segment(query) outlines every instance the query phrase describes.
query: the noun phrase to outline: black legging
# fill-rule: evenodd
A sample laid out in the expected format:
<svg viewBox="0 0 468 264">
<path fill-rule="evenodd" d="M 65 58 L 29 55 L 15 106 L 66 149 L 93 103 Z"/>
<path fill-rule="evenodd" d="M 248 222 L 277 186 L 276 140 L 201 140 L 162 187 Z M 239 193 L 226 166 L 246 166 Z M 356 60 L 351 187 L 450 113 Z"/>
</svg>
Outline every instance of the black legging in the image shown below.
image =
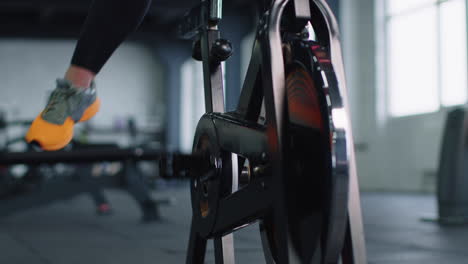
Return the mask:
<svg viewBox="0 0 468 264">
<path fill-rule="evenodd" d="M 71 64 L 85 68 L 97 74 L 113 53 L 129 34 L 135 31 L 143 19 L 149 8 L 152 0 L 94 0 L 90 7 L 88 15 L 82 29 L 81 34 L 74 52 L 71 62 Z"/>
</svg>

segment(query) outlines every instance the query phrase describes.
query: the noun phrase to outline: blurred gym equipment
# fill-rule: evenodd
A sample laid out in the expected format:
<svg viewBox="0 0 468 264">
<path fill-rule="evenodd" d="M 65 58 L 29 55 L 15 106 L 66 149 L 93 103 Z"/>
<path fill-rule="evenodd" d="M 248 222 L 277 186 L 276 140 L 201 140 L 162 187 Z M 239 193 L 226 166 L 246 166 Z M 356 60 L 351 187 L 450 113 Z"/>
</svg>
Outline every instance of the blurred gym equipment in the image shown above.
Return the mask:
<svg viewBox="0 0 468 264">
<path fill-rule="evenodd" d="M 445 125 L 441 147 L 440 156 L 440 160 L 437 178 L 438 221 L 442 224 L 464 224 L 468 223 L 468 192 L 466 192 L 466 186 L 468 186 L 468 151 L 467 147 L 468 131 L 468 120 L 466 108 L 457 108 L 448 113 Z"/>
<path fill-rule="evenodd" d="M 58 200 L 70 199 L 82 193 L 89 193 L 95 204 L 96 212 L 100 215 L 106 215 L 111 213 L 111 206 L 103 191 L 106 188 L 116 188 L 128 191 L 129 195 L 135 199 L 142 212 L 142 221 L 147 222 L 159 220 L 158 204 L 151 196 L 146 181 L 135 160 L 129 160 L 122 163 L 98 163 L 82 162 L 73 165 L 55 164 L 56 162 L 46 165 L 30 161 L 22 165 L 21 175 L 15 174 L 15 167 L 2 166 L 0 175 L 0 216 L 5 216 L 16 212 L 49 204 Z M 85 150 L 90 151 L 97 150 L 111 152 L 122 149 L 117 145 L 106 143 L 101 144 L 73 141 L 64 152 L 73 155 L 74 151 Z M 23 137 L 7 141 L 2 154 L 7 155 L 10 145 L 23 143 L 31 154 L 35 153 L 32 146 L 25 143 Z M 10 122 L 2 121 L 2 130 L 6 130 L 6 126 L 23 125 L 30 125 L 29 121 L 18 121 Z"/>
</svg>

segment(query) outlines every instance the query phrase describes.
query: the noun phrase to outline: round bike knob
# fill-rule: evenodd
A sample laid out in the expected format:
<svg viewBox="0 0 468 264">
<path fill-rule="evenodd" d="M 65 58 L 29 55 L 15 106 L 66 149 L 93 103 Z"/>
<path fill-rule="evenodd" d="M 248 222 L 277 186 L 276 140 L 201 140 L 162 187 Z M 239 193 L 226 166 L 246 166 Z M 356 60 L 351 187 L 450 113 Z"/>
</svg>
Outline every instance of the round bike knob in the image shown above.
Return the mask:
<svg viewBox="0 0 468 264">
<path fill-rule="evenodd" d="M 219 62 L 227 60 L 233 53 L 233 50 L 232 45 L 229 40 L 223 39 L 217 39 L 213 44 L 211 52 L 212 58 Z"/>
</svg>

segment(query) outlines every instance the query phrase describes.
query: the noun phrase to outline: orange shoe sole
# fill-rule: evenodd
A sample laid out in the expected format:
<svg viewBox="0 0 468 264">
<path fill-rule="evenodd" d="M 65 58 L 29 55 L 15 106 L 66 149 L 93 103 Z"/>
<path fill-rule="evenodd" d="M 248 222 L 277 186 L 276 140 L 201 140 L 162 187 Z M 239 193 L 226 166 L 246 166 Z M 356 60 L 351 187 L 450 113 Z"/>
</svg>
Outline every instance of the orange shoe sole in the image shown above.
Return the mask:
<svg viewBox="0 0 468 264">
<path fill-rule="evenodd" d="M 60 149 L 66 146 L 70 142 L 73 137 L 73 128 L 75 123 L 69 116 L 62 125 L 58 125 L 50 123 L 41 118 L 41 114 L 39 114 L 33 122 L 30 127 L 26 136 L 26 140 L 29 144 L 34 142 L 40 145 L 41 148 L 48 151 L 52 151 Z"/>
<path fill-rule="evenodd" d="M 25 138 L 28 143 L 35 143 L 39 144 L 42 149 L 48 151 L 53 151 L 61 149 L 71 142 L 73 136 L 73 132 L 75 123 L 69 116 L 62 125 L 58 125 L 50 123 L 42 119 L 41 112 L 35 119 L 31 125 L 27 133 Z M 87 108 L 79 121 L 80 122 L 88 121 L 90 119 L 99 111 L 100 105 L 100 100 L 96 98 L 96 101 Z"/>
<path fill-rule="evenodd" d="M 83 115 L 79 121 L 79 122 L 83 122 L 87 121 L 96 115 L 96 114 L 99 110 L 101 105 L 101 102 L 99 98 L 95 98 L 97 99 L 84 111 Z"/>
</svg>

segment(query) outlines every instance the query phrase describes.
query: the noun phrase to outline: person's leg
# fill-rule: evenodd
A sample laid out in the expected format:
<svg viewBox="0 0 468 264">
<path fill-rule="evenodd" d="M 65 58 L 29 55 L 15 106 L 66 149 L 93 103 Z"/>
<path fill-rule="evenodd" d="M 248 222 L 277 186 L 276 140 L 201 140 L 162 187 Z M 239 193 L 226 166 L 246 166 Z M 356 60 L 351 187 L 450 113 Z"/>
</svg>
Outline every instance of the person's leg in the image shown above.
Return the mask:
<svg viewBox="0 0 468 264">
<path fill-rule="evenodd" d="M 64 79 L 65 79 L 71 82 L 74 86 L 86 88 L 91 86 L 91 84 L 94 79 L 96 75 L 97 74 L 88 69 L 78 66 L 74 65 L 70 65 L 65 74 Z"/>
<path fill-rule="evenodd" d="M 152 0 L 95 0 L 92 4 L 83 28 L 71 61 L 71 65 L 83 68 L 97 74 L 116 49 L 128 35 L 136 30 L 149 8 Z"/>
<path fill-rule="evenodd" d="M 64 78 L 57 80 L 57 87 L 50 96 L 47 106 L 36 118 L 32 124 L 26 136 L 26 140 L 30 143 L 34 142 L 40 145 L 44 150 L 54 150 L 61 149 L 69 143 L 73 136 L 73 127 L 75 123 L 88 120 L 95 115 L 99 109 L 100 103 L 96 95 L 93 80 L 113 53 L 129 34 L 136 30 L 151 4 L 151 0 L 95 0 L 92 4 L 73 55 L 70 66 L 66 71 Z"/>
</svg>

